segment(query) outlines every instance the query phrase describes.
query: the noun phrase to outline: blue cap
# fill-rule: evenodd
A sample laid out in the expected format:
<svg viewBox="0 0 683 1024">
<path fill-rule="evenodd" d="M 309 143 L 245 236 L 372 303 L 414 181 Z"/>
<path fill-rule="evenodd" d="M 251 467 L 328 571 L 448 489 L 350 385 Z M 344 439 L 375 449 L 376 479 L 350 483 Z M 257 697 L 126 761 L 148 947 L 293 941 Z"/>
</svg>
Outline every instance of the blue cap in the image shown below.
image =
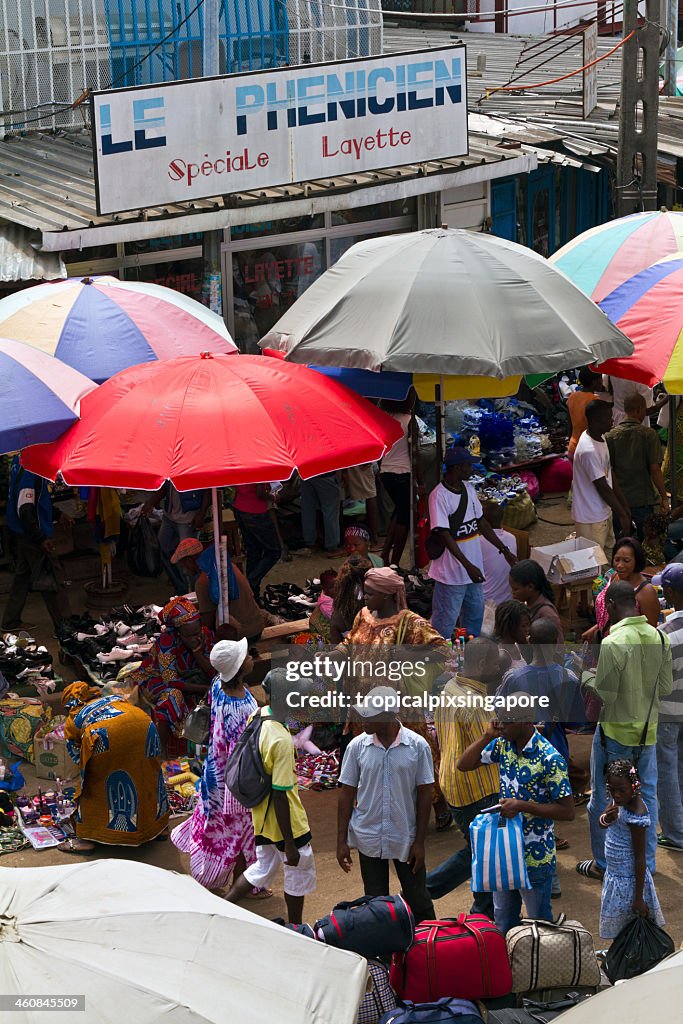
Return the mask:
<svg viewBox="0 0 683 1024">
<path fill-rule="evenodd" d="M 446 450 L 444 460 L 446 467 L 451 467 L 466 464 L 474 465 L 477 461 L 465 447 L 454 446 Z"/>
<path fill-rule="evenodd" d="M 667 586 L 675 590 L 683 590 L 683 563 L 679 562 L 672 562 L 665 567 L 663 571 L 652 579 L 653 585 Z"/>
</svg>

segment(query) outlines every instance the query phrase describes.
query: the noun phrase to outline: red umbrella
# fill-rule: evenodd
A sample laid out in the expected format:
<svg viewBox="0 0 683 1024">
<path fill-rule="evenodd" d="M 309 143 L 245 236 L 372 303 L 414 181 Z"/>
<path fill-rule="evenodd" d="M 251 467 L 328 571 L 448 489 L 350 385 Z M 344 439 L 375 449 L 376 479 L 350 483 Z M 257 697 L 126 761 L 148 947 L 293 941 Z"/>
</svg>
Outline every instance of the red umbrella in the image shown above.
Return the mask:
<svg viewBox="0 0 683 1024">
<path fill-rule="evenodd" d="M 296 468 L 304 478 L 377 460 L 404 435 L 399 423 L 353 391 L 303 366 L 262 357 L 204 354 L 136 365 L 115 375 L 81 401 L 81 419 L 55 443 L 30 446 L 21 453 L 24 466 L 43 477 L 54 480 L 60 472 L 67 484 L 155 490 L 169 479 L 179 491 L 288 479 Z M 224 621 L 227 604 L 220 553 L 217 497 L 214 492 L 214 545 L 221 586 L 219 621 Z"/>
<path fill-rule="evenodd" d="M 287 479 L 296 468 L 304 478 L 373 461 L 381 457 L 403 434 L 397 421 L 342 385 L 303 366 L 257 356 L 234 356 L 203 354 L 133 366 L 110 379 L 81 400 L 81 419 L 55 443 L 30 446 L 21 455 L 26 468 L 53 481 L 60 472 L 67 484 L 155 490 L 169 479 L 179 491 Z"/>
</svg>

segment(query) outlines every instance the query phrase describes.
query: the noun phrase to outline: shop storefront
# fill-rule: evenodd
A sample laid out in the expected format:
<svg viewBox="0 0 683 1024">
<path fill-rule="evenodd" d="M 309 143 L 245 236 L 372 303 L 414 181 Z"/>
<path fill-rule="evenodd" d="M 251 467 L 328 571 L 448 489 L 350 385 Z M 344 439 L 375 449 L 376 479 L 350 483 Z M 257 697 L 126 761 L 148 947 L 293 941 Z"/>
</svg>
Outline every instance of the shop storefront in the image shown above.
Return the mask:
<svg viewBox="0 0 683 1024">
<path fill-rule="evenodd" d="M 294 218 L 234 226 L 223 231 L 222 256 L 222 282 L 223 312 L 231 333 L 242 352 L 258 352 L 258 342 L 302 293 L 354 243 L 371 237 L 415 230 L 418 226 L 416 197 Z M 67 253 L 65 259 L 69 276 L 108 273 L 125 279 L 165 285 L 200 301 L 203 284 L 202 233 L 130 242 Z"/>
</svg>

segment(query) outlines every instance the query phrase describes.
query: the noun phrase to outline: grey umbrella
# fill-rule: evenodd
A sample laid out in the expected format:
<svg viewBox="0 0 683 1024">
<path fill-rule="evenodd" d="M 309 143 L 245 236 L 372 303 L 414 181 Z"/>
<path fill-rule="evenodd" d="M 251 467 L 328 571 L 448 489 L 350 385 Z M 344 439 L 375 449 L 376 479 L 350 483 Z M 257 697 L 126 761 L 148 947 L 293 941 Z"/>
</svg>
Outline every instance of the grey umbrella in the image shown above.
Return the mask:
<svg viewBox="0 0 683 1024">
<path fill-rule="evenodd" d="M 457 376 L 472 375 L 500 378 L 528 373 L 551 372 L 633 353 L 633 344 L 564 274 L 530 249 L 487 234 L 442 228 L 382 237 L 357 243 L 284 314 L 260 344 L 286 352 L 288 359 L 300 363 Z"/>
</svg>

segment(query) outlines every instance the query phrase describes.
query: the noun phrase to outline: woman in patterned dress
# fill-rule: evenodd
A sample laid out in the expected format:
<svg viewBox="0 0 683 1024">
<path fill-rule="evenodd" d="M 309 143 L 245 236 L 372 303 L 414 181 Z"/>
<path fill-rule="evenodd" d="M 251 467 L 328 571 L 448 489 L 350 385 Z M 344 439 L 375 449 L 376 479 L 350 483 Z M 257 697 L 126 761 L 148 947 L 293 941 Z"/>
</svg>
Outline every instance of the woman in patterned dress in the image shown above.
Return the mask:
<svg viewBox="0 0 683 1024">
<path fill-rule="evenodd" d="M 209 747 L 202 774 L 199 800 L 191 817 L 174 829 L 171 835 L 172 842 L 183 852 L 190 855 L 190 868 L 193 878 L 209 889 L 219 890 L 227 886 L 231 876 L 237 877 L 256 859 L 253 827 L 251 812 L 236 801 L 224 784 L 226 765 L 233 748 L 258 705 L 242 681 L 252 670 L 253 662 L 248 653 L 248 641 L 244 639 L 239 641 L 219 641 L 212 650 L 211 663 L 218 672 L 209 692 L 211 713 Z M 271 895 L 265 889 L 263 895 Z"/>
<path fill-rule="evenodd" d="M 159 735 L 154 724 L 143 710 L 114 695 L 106 696 L 83 682 L 76 682 L 67 687 L 63 695 L 63 706 L 68 715 L 64 729 L 68 754 L 80 767 L 81 777 L 74 825 L 77 838 L 68 840 L 58 848 L 67 853 L 86 854 L 94 851 L 96 843 L 111 845 L 138 846 L 162 835 L 168 826 L 169 808 L 161 767 Z"/>
<path fill-rule="evenodd" d="M 130 683 L 138 685 L 142 698 L 151 706 L 153 718 L 157 726 L 164 757 L 170 733 L 181 734 L 184 720 L 198 697 L 205 696 L 214 674 L 209 658 L 215 637 L 207 627 L 201 625 L 199 612 L 194 604 L 186 598 L 176 597 L 165 606 L 159 616 L 164 629 L 139 669 L 129 674 Z"/>
</svg>

